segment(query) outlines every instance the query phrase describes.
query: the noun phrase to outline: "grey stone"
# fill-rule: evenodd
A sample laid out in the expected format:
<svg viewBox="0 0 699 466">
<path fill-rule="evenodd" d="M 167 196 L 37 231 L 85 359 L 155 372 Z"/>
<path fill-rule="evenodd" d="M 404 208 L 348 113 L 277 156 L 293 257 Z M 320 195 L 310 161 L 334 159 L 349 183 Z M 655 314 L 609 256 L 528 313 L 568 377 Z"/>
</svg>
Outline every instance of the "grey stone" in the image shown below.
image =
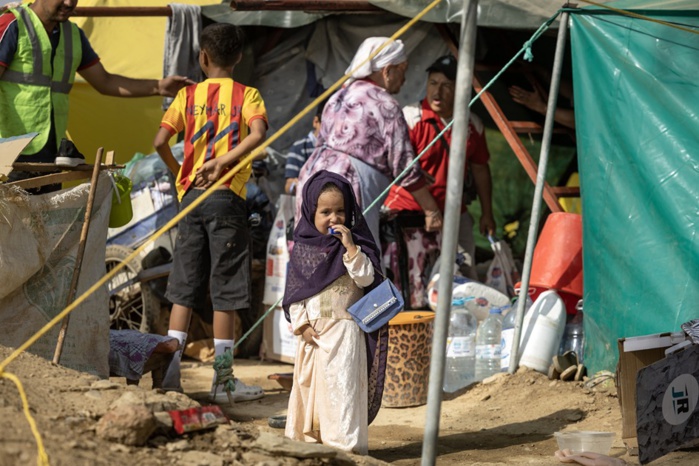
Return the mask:
<svg viewBox="0 0 699 466">
<path fill-rule="evenodd" d="M 131 450 L 128 446 L 120 444 L 116 444 L 111 446 L 110 447 L 110 451 L 115 452 L 125 453 L 129 453 Z"/>
<path fill-rule="evenodd" d="M 186 409 L 200 406 L 200 404 L 183 394 L 177 393 L 171 396 L 170 392 L 163 394 L 156 393 L 152 391 L 127 391 L 110 405 L 110 409 L 125 405 L 144 405 L 154 412 L 177 410 Z"/>
<path fill-rule="evenodd" d="M 333 466 L 355 466 L 359 463 L 352 457 L 353 456 L 341 451 L 339 451 L 337 455 L 333 461 Z M 369 457 L 359 457 L 362 458 L 369 458 L 374 459 Z M 375 464 L 373 463 L 364 463 L 367 464 Z"/>
<path fill-rule="evenodd" d="M 141 446 L 147 442 L 149 436 L 155 431 L 157 424 L 154 415 L 149 409 L 142 405 L 126 405 L 118 407 L 107 412 L 98 422 L 96 426 L 96 434 L 101 438 L 106 440 L 118 442 L 126 445 Z"/>
<path fill-rule="evenodd" d="M 229 425 L 219 425 L 216 429 L 214 434 L 217 440 L 222 446 L 224 448 L 233 448 L 237 448 L 243 445 L 243 443 L 236 429 Z M 222 445 L 226 445 L 225 447 Z"/>
<path fill-rule="evenodd" d="M 289 456 L 299 458 L 335 458 L 339 451 L 324 445 L 294 441 L 287 438 L 268 433 L 261 433 L 252 446 L 252 447 L 269 453 L 276 456 Z"/>
<path fill-rule="evenodd" d="M 94 382 L 89 386 L 93 390 L 107 390 L 118 389 L 122 387 L 122 386 L 116 383 L 114 383 L 108 380 L 99 380 L 95 382 Z"/>
<path fill-rule="evenodd" d="M 85 394 L 84 395 L 89 398 L 96 399 L 100 399 L 102 398 L 102 394 L 98 391 L 90 389 L 89 391 L 85 392 Z"/>
<path fill-rule="evenodd" d="M 241 464 L 250 465 L 260 466 L 263 464 L 268 464 L 266 463 L 274 460 L 270 456 L 262 454 L 262 453 L 254 451 L 249 451 L 244 453 L 243 454 L 241 460 Z"/>
<path fill-rule="evenodd" d="M 191 447 L 188 440 L 184 439 L 183 439 L 170 443 L 168 443 L 165 447 L 167 451 L 171 452 L 182 451 L 186 451 L 191 449 Z"/>
<path fill-rule="evenodd" d="M 168 432 L 172 429 L 174 424 L 172 419 L 169 413 L 164 411 L 159 412 L 155 412 L 154 415 L 157 425 L 157 431 Z"/>
<path fill-rule="evenodd" d="M 149 440 L 148 444 L 152 447 L 165 447 L 169 442 L 168 438 L 164 436 L 160 435 L 158 436 L 152 436 Z"/>
<path fill-rule="evenodd" d="M 183 466 L 224 466 L 224 459 L 217 455 L 208 452 L 198 451 L 188 451 L 181 455 L 176 465 Z"/>
</svg>

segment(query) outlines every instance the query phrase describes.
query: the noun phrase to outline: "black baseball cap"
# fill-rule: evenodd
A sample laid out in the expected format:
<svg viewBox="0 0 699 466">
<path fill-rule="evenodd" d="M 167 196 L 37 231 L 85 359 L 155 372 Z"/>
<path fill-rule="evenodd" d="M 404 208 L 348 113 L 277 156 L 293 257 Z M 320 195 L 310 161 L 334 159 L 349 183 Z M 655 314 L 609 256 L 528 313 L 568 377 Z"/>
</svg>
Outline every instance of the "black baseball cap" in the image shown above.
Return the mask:
<svg viewBox="0 0 699 466">
<path fill-rule="evenodd" d="M 453 55 L 449 54 L 439 58 L 429 66 L 426 70 L 428 72 L 439 72 L 445 75 L 448 79 L 453 81 L 456 79 L 457 69 L 457 60 Z"/>
</svg>

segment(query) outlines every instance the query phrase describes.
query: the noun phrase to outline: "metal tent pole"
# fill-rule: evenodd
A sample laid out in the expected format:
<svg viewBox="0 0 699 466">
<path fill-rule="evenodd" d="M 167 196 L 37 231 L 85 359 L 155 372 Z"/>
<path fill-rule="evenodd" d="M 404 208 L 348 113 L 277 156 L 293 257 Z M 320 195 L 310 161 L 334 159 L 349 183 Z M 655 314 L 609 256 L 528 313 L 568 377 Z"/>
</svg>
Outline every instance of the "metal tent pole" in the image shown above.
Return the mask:
<svg viewBox="0 0 699 466">
<path fill-rule="evenodd" d="M 544 187 L 555 114 L 567 34 L 569 13 L 564 11 L 561 15 L 550 86 L 541 148 L 531 215 L 527 240 L 520 291 L 520 296 L 524 293 L 525 298 L 528 293 L 534 246 L 537 240 L 537 233 L 542 204 L 542 194 Z M 519 361 L 519 348 L 524 316 L 526 299 L 518 299 L 517 303 L 515 324 L 510 363 L 508 371 L 511 375 L 516 371 Z"/>
<path fill-rule="evenodd" d="M 447 192 L 444 216 L 440 270 L 439 292 L 436 316 L 434 323 L 434 331 L 429 379 L 427 410 L 422 456 L 422 466 L 431 466 L 435 464 L 437 440 L 438 440 L 444 373 L 446 341 L 448 330 L 452 296 L 452 278 L 454 271 L 454 258 L 456 253 L 463 189 L 463 176 L 450 176 L 447 183 Z M 458 59 L 454 105 L 454 119 L 448 169 L 450 174 L 464 173 L 466 159 L 466 144 L 470 114 L 471 84 L 473 77 L 477 22 L 477 10 L 478 0 L 470 0 L 462 12 L 460 45 Z"/>
</svg>

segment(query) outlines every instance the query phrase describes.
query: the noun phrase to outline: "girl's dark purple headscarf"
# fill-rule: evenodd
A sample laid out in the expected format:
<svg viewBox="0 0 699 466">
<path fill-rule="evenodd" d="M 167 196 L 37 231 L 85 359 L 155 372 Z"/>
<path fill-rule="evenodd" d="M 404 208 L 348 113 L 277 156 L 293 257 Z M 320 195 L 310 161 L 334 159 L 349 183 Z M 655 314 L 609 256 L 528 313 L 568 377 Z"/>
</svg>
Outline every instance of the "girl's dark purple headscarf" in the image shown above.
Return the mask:
<svg viewBox="0 0 699 466">
<path fill-rule="evenodd" d="M 339 239 L 327 233 L 318 231 L 315 226 L 315 215 L 318 198 L 324 186 L 329 183 L 336 185 L 343 195 L 345 206 L 345 226 L 351 230 L 354 242 L 369 257 L 376 271 L 380 271 L 380 252 L 368 227 L 348 181 L 343 176 L 323 170 L 310 177 L 303 187 L 301 213 L 301 217 L 294 231 L 294 245 L 291 253 L 287 271 L 285 294 L 282 303 L 286 319 L 290 321 L 289 306 L 316 295 L 347 272 L 341 256 L 347 251 Z M 388 327 L 383 328 L 370 334 L 366 334 L 368 373 L 368 416 L 369 424 L 373 421 L 381 405 L 384 384 L 388 341 Z M 365 294 L 381 282 L 382 277 L 376 272 L 373 284 L 365 289 Z"/>
<path fill-rule="evenodd" d="M 317 294 L 347 272 L 342 257 L 346 250 L 338 238 L 325 232 L 318 231 L 315 226 L 315 214 L 319 195 L 326 184 L 333 183 L 343 194 L 345 206 L 345 226 L 351 230 L 354 242 L 370 259 L 376 270 L 381 271 L 379 249 L 375 242 L 357 203 L 351 186 L 345 178 L 329 171 L 321 170 L 310 177 L 304 185 L 302 196 L 301 217 L 294 231 L 294 246 L 291 253 L 287 271 L 285 294 L 282 303 L 286 318 L 290 320 L 288 312 L 290 304 L 309 298 Z M 375 282 L 364 291 L 370 290 L 381 281 L 381 276 L 375 272 Z"/>
</svg>

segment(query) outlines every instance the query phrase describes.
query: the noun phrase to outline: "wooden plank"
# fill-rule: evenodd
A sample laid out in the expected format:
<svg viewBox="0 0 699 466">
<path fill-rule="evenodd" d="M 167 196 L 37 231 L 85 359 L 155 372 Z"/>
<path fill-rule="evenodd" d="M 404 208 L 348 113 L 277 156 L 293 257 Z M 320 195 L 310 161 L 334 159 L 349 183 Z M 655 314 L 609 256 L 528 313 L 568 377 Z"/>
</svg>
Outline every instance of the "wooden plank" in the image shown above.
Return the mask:
<svg viewBox="0 0 699 466">
<path fill-rule="evenodd" d="M 90 188 L 79 242 L 70 286 L 66 303 L 66 307 L 72 303 L 77 292 L 78 283 L 88 235 L 93 209 L 95 195 L 97 188 L 100 171 L 100 167 L 103 155 L 103 149 L 101 146 L 97 152 L 91 177 Z M 53 359 L 53 364 L 59 364 L 70 319 L 70 314 L 67 314 L 63 319 L 58 338 Z"/>
<path fill-rule="evenodd" d="M 72 16 L 79 17 L 168 17 L 172 16 L 172 10 L 168 5 L 161 7 L 76 7 Z"/>
<path fill-rule="evenodd" d="M 81 164 L 74 167 L 66 167 L 55 165 L 57 164 L 41 163 L 14 162 L 13 167 L 15 171 L 45 172 L 66 171 L 87 171 L 91 172 L 94 167 L 90 164 Z"/>
<path fill-rule="evenodd" d="M 73 171 L 92 172 L 93 168 L 93 164 L 81 164 L 75 167 L 64 167 L 53 164 L 41 163 L 36 163 L 16 162 L 12 165 L 14 171 L 45 172 L 68 171 Z M 100 170 L 113 169 L 123 169 L 126 165 L 110 164 L 103 164 L 100 168 Z"/>
<path fill-rule="evenodd" d="M 519 136 L 505 116 L 492 95 L 487 91 L 481 95 L 481 100 L 513 151 L 533 183 L 536 183 L 538 167 L 519 137 Z M 545 181 L 543 192 L 543 198 L 549 208 L 553 212 L 562 212 L 563 210 L 556 196 L 553 192 L 549 183 Z M 475 75 L 473 81 L 473 85 L 476 92 L 480 92 L 483 87 Z"/>
<path fill-rule="evenodd" d="M 64 172 L 46 175 L 34 178 L 8 183 L 5 185 L 18 186 L 24 189 L 38 188 L 46 185 L 60 183 L 77 180 L 85 179 L 90 177 L 90 172 L 78 171 L 67 171 L 69 172 Z"/>
<path fill-rule="evenodd" d="M 575 186 L 568 187 L 563 186 L 559 187 L 552 187 L 552 191 L 559 197 L 580 197 L 580 188 Z"/>
<path fill-rule="evenodd" d="M 115 155 L 115 151 L 111 150 L 112 151 L 108 151 L 105 156 L 104 165 L 108 165 L 107 166 L 115 164 L 114 163 Z"/>
<path fill-rule="evenodd" d="M 543 134 L 543 127 L 538 123 L 531 121 L 509 121 L 515 131 L 519 134 Z M 569 130 L 567 128 L 555 127 L 554 126 L 553 131 L 554 134 L 568 134 Z"/>
<path fill-rule="evenodd" d="M 509 121 L 515 131 L 520 134 L 525 133 L 539 134 L 543 133 L 543 127 L 539 124 L 535 122 L 529 121 Z"/>
</svg>

